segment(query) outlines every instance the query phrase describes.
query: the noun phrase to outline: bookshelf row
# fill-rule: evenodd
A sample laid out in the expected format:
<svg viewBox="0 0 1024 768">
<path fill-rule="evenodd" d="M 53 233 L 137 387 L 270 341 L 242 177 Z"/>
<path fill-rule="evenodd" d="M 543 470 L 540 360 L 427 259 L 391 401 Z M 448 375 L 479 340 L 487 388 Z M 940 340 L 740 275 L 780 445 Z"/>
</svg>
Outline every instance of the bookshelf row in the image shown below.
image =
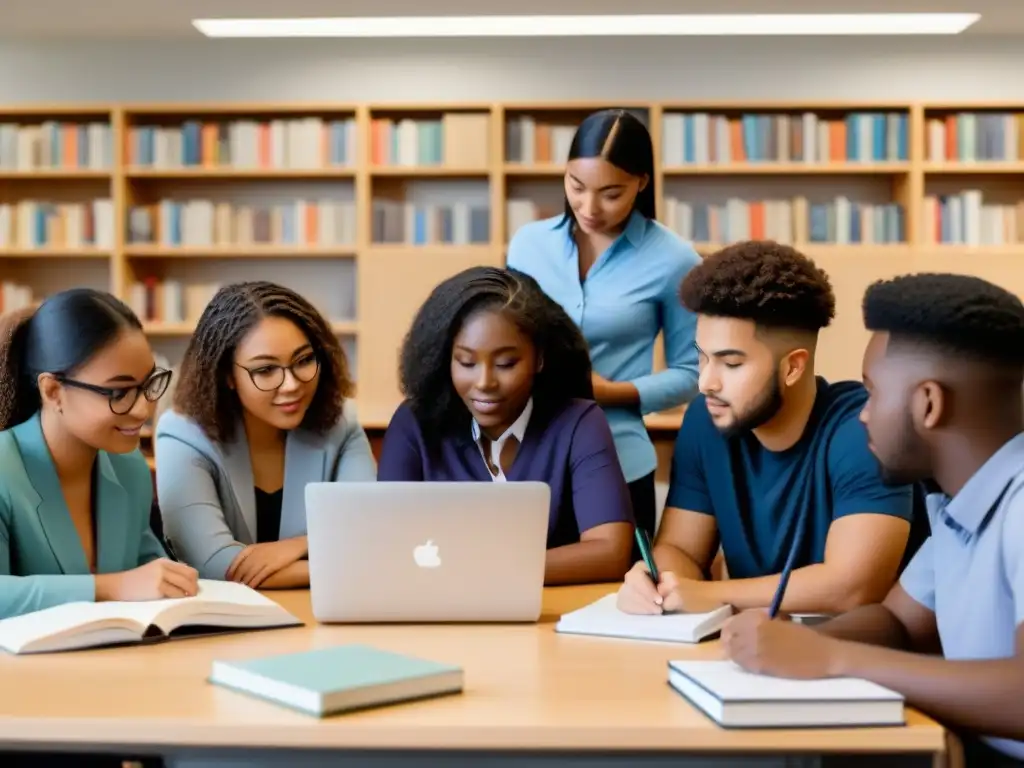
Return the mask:
<svg viewBox="0 0 1024 768">
<path fill-rule="evenodd" d="M 854 112 L 832 119 L 810 112 L 798 114 L 758 114 L 744 113 L 736 116 L 696 113 L 664 113 L 662 127 L 663 163 L 667 166 L 771 162 L 819 164 L 840 163 L 879 163 L 909 160 L 909 112 Z"/>
<path fill-rule="evenodd" d="M 356 161 L 356 124 L 353 118 L 326 120 L 316 117 L 302 117 L 290 119 L 209 121 L 188 120 L 179 125 L 133 125 L 129 128 L 124 162 L 130 167 L 160 169 L 192 168 L 265 169 L 308 169 L 353 166 Z"/>
<path fill-rule="evenodd" d="M 274 245 L 315 248 L 350 245 L 356 242 L 355 203 L 344 201 L 300 200 L 268 205 L 245 205 L 222 200 L 193 199 L 189 200 L 162 200 L 153 206 L 133 206 L 128 213 L 127 246 L 142 244 L 157 244 L 167 249 L 256 245 Z"/>
<path fill-rule="evenodd" d="M 842 195 L 833 201 L 810 204 L 805 196 L 789 200 L 767 200 L 749 201 L 733 198 L 723 204 L 691 203 L 670 198 L 666 202 L 663 223 L 684 239 L 695 242 L 731 242 L 750 239 L 768 239 L 788 243 L 833 243 L 839 245 L 859 244 L 870 245 L 900 244 L 906 242 L 904 227 L 905 219 L 902 207 L 894 202 L 881 205 L 854 202 Z"/>
<path fill-rule="evenodd" d="M 150 175 L 174 171 L 275 172 L 368 168 L 402 169 L 449 167 L 467 171 L 489 172 L 499 158 L 505 172 L 563 164 L 580 118 L 603 105 L 538 105 L 465 104 L 441 105 L 209 105 L 203 104 L 67 107 L 8 106 L 0 110 L 0 170 L 8 172 L 123 172 Z M 663 103 L 626 106 L 649 126 L 661 151 L 656 154 L 663 171 L 721 165 L 741 174 L 745 164 L 832 166 L 890 164 L 907 171 L 920 164 L 1016 163 L 1023 160 L 1024 106 L 980 105 L 976 108 L 922 104 L 843 105 L 725 104 L 715 108 Z"/>
<path fill-rule="evenodd" d="M 53 119 L 21 123 L 0 117 L 0 171 L 16 171 L 31 172 L 38 169 L 52 169 L 94 171 L 110 170 L 114 164 L 113 126 L 111 122 L 100 122 L 94 118 L 81 121 L 65 121 Z"/>
<path fill-rule="evenodd" d="M 61 257 L 76 253 L 134 258 L 215 256 L 223 252 L 244 257 L 250 247 L 253 257 L 298 255 L 353 256 L 359 251 L 359 224 L 355 202 L 301 199 L 277 204 L 255 205 L 211 199 L 164 200 L 152 205 L 136 205 L 128 208 L 122 247 L 116 247 L 114 207 L 109 199 L 99 198 L 85 203 L 22 201 L 12 204 L 0 203 L 0 258 L 9 253 Z M 718 201 L 665 197 L 660 221 L 685 239 L 699 244 L 763 238 L 793 244 L 878 245 L 907 244 L 956 244 L 978 246 L 1024 243 L 1024 196 L 997 196 L 991 203 L 983 189 L 961 189 L 943 195 L 927 194 L 920 203 L 920 231 L 915 241 L 908 238 L 906 209 L 899 201 L 878 202 L 840 194 L 833 197 L 747 198 L 731 195 Z M 375 246 L 408 246 L 416 248 L 496 246 L 491 236 L 492 217 L 487 195 L 451 202 L 373 200 L 368 253 Z M 502 246 L 526 223 L 561 213 L 561 204 L 516 197 L 505 202 L 506 234 Z"/>
<path fill-rule="evenodd" d="M 72 284 L 109 288 L 135 308 L 159 353 L 176 365 L 197 319 L 218 285 L 262 278 L 289 285 L 316 304 L 350 352 L 363 420 L 389 415 L 399 398 L 395 357 L 416 309 L 435 284 L 460 269 L 479 264 L 503 265 L 508 242 L 523 224 L 563 212 L 564 164 L 577 125 L 586 114 L 609 105 L 628 108 L 650 127 L 655 149 L 658 218 L 704 254 L 734 240 L 761 237 L 794 243 L 822 262 L 836 282 L 841 303 L 857 296 L 865 278 L 935 261 L 1005 274 L 1018 255 L 1024 270 L 1023 104 L 711 104 L 657 103 L 593 104 L 218 104 L 0 107 L 0 311 L 31 303 Z M 855 310 L 836 317 L 841 340 L 824 351 L 826 376 L 860 375 L 839 351 L 854 348 L 861 321 Z"/>
<path fill-rule="evenodd" d="M 141 280 L 131 283 L 123 298 L 143 323 L 147 331 L 158 336 L 188 336 L 211 298 L 225 281 L 209 281 L 184 275 L 174 275 L 164 278 L 151 273 Z M 335 294 L 329 302 L 323 296 L 310 298 L 339 335 L 352 335 L 356 334 L 354 283 L 349 279 L 342 278 L 332 281 Z M 14 279 L 0 279 L 0 314 L 33 306 L 44 297 L 31 285 Z"/>
</svg>

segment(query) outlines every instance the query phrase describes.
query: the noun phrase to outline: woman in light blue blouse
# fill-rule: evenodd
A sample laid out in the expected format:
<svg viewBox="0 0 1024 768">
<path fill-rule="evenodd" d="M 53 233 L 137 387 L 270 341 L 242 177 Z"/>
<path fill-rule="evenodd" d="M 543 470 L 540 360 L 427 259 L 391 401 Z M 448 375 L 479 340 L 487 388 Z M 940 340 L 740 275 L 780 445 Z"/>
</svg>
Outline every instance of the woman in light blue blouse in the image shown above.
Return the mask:
<svg viewBox="0 0 1024 768">
<path fill-rule="evenodd" d="M 561 304 L 582 330 L 592 356 L 595 399 L 603 406 L 613 431 L 617 453 L 629 486 L 637 524 L 654 536 L 656 455 L 642 416 L 683 405 L 697 393 L 698 361 L 694 340 L 696 318 L 682 306 L 677 294 L 682 279 L 700 258 L 690 245 L 655 220 L 654 157 L 651 135 L 639 119 L 625 110 L 606 110 L 591 114 L 581 123 L 571 143 L 565 177 L 565 214 L 525 225 L 516 232 L 509 246 L 507 266 L 531 275 L 552 298 Z M 663 334 L 667 369 L 653 373 L 653 350 L 658 333 Z"/>
</svg>

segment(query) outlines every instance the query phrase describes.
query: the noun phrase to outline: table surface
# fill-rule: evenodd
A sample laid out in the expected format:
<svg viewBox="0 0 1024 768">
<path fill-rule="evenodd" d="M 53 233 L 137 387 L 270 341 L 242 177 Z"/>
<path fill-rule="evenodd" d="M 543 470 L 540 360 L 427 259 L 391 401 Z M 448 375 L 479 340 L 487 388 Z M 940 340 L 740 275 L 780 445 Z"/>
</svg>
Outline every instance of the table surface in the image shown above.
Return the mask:
<svg viewBox="0 0 1024 768">
<path fill-rule="evenodd" d="M 536 625 L 317 625 L 311 617 L 308 591 L 267 592 L 306 623 L 303 627 L 179 640 L 159 644 L 32 656 L 0 656 L 0 745 L 43 743 L 258 748 L 547 750 L 578 749 L 709 751 L 911 752 L 942 753 L 945 748 L 943 728 L 917 711 L 909 710 L 906 728 L 729 731 L 719 728 L 666 684 L 668 660 L 722 657 L 717 641 L 690 646 L 555 634 L 554 624 L 560 614 L 591 602 L 615 589 L 614 585 L 546 588 L 542 620 Z M 320 648 L 352 641 L 462 666 L 466 674 L 463 694 L 320 719 L 207 683 L 211 662 Z"/>
</svg>

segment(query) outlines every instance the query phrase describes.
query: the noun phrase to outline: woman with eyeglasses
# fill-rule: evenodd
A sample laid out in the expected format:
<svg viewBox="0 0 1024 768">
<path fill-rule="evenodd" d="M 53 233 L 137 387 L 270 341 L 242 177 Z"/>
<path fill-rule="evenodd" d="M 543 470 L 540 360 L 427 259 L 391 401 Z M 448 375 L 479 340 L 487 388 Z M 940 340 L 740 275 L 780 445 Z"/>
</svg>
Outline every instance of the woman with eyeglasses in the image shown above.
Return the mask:
<svg viewBox="0 0 1024 768">
<path fill-rule="evenodd" d="M 170 560 L 148 524 L 153 492 L 151 473 L 139 449 L 140 431 L 167 388 L 172 372 L 158 369 L 139 320 L 126 305 L 107 293 L 81 288 L 52 295 L 35 310 L 8 314 L 0 325 L 0 620 L 74 601 L 139 601 L 196 595 L 198 586 L 196 569 Z"/>
<path fill-rule="evenodd" d="M 204 311 L 183 358 L 171 408 L 159 418 L 155 435 L 158 499 L 165 535 L 178 558 L 196 567 L 203 578 L 229 580 L 264 589 L 309 586 L 304 486 L 319 481 L 375 481 L 376 468 L 369 442 L 347 399 L 353 388 L 344 351 L 328 323 L 307 300 L 291 290 L 267 281 L 232 284 L 219 290 Z"/>
</svg>

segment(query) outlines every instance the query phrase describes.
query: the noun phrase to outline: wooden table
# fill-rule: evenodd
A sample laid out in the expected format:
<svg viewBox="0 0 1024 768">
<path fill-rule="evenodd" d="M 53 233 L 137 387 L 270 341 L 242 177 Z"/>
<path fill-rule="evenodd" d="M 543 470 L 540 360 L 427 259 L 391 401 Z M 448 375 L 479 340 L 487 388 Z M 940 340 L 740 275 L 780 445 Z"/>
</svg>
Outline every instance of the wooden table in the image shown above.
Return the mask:
<svg viewBox="0 0 1024 768">
<path fill-rule="evenodd" d="M 797 765 L 796 755 L 846 754 L 868 758 L 873 768 L 883 765 L 872 755 L 897 754 L 899 766 L 940 765 L 946 748 L 943 728 L 912 710 L 906 727 L 884 729 L 727 731 L 714 725 L 666 684 L 667 660 L 686 657 L 712 658 L 721 655 L 716 642 L 690 646 L 559 635 L 552 630 L 558 616 L 615 589 L 610 586 L 547 589 L 544 595 L 544 614 L 539 625 L 325 626 L 314 624 L 307 591 L 267 593 L 306 622 L 305 627 L 177 641 L 157 645 L 22 657 L 0 656 L 0 750 L 72 749 L 141 754 L 163 754 L 169 765 L 190 764 L 360 765 L 437 764 L 476 766 L 509 765 L 530 756 L 532 765 L 685 765 L 688 755 L 695 765 Z M 205 682 L 213 659 L 237 659 L 316 648 L 355 641 L 460 665 L 466 670 L 464 694 L 318 720 Z"/>
</svg>

